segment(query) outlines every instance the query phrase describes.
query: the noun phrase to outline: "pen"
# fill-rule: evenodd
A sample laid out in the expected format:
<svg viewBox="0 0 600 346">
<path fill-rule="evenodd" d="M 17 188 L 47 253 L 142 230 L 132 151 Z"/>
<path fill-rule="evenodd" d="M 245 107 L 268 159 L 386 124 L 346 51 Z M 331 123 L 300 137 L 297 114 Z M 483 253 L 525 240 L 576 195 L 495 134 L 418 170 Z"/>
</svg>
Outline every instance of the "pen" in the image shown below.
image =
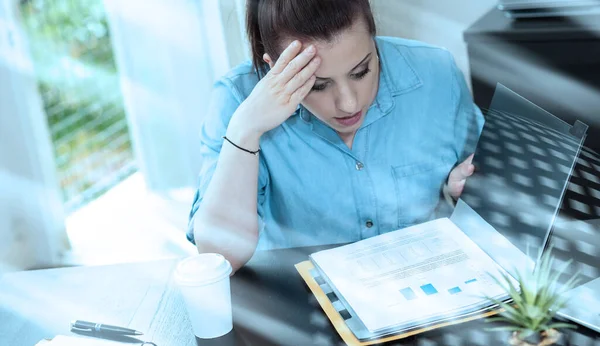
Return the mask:
<svg viewBox="0 0 600 346">
<path fill-rule="evenodd" d="M 143 335 L 143 333 L 132 329 L 110 325 L 97 323 L 77 320 L 71 322 L 71 330 L 76 331 L 95 332 L 116 335 Z"/>
</svg>

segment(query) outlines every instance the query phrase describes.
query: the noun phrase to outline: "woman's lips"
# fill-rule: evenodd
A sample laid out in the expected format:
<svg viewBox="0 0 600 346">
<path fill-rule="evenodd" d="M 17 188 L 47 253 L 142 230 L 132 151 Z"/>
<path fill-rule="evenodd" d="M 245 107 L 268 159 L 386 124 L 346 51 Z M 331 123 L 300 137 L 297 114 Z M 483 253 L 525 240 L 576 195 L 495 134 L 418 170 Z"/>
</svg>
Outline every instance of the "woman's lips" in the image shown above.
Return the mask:
<svg viewBox="0 0 600 346">
<path fill-rule="evenodd" d="M 350 126 L 354 125 L 358 122 L 360 121 L 362 115 L 362 111 L 359 111 L 359 112 L 349 117 L 339 118 L 334 118 L 338 123 L 344 126 Z"/>
</svg>

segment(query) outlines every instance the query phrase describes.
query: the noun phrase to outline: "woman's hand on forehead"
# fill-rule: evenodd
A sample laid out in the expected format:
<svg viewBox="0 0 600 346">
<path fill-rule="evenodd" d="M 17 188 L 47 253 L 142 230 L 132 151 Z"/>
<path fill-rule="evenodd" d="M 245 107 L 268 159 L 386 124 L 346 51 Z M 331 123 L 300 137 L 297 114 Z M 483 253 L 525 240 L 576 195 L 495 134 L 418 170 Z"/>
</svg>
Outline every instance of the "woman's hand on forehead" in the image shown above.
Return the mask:
<svg viewBox="0 0 600 346">
<path fill-rule="evenodd" d="M 240 106 L 232 119 L 238 125 L 260 135 L 278 126 L 290 117 L 295 111 L 302 100 L 308 95 L 316 80 L 315 73 L 319 66 L 321 61 L 320 57 L 316 56 L 316 48 L 313 44 L 303 48 L 301 43 L 295 40 L 285 49 L 275 63 L 270 62 L 271 70 L 257 84 L 250 95 Z M 265 54 L 265 61 L 271 60 L 269 56 Z"/>
</svg>

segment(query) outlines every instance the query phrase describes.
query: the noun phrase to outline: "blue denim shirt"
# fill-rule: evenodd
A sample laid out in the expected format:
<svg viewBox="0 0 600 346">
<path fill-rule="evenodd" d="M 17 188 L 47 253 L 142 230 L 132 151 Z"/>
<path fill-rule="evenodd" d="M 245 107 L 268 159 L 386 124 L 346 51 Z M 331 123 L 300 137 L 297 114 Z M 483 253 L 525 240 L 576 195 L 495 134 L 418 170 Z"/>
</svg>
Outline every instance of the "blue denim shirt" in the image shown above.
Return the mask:
<svg viewBox="0 0 600 346">
<path fill-rule="evenodd" d="M 418 42 L 398 38 L 376 37 L 376 43 L 381 63 L 379 88 L 376 97 L 355 137 L 351 151 L 334 131 L 302 106 L 282 125 L 264 134 L 260 140 L 258 205 L 259 239 L 257 250 L 350 242 L 356 241 L 436 218 L 442 188 L 452 168 L 473 152 L 483 124 L 483 117 L 473 101 L 462 74 L 448 51 Z M 215 170 L 227 125 L 236 108 L 250 93 L 259 80 L 248 62 L 237 67 L 216 83 L 211 105 L 200 133 L 201 168 L 198 186 L 191 212 L 188 239 L 193 242 L 193 218 Z"/>
</svg>

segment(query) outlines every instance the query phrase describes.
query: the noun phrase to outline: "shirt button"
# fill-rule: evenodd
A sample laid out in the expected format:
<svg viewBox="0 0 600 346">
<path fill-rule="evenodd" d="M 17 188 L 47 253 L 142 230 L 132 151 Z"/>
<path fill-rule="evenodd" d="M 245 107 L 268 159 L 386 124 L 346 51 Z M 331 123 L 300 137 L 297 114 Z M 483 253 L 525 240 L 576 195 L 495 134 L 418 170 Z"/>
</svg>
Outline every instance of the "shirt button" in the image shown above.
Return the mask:
<svg viewBox="0 0 600 346">
<path fill-rule="evenodd" d="M 364 164 L 358 161 L 356 163 L 356 170 L 360 171 L 361 170 L 364 168 Z"/>
<path fill-rule="evenodd" d="M 373 225 L 373 221 L 371 220 L 367 220 L 365 225 L 366 225 L 367 228 L 371 228 Z"/>
</svg>

